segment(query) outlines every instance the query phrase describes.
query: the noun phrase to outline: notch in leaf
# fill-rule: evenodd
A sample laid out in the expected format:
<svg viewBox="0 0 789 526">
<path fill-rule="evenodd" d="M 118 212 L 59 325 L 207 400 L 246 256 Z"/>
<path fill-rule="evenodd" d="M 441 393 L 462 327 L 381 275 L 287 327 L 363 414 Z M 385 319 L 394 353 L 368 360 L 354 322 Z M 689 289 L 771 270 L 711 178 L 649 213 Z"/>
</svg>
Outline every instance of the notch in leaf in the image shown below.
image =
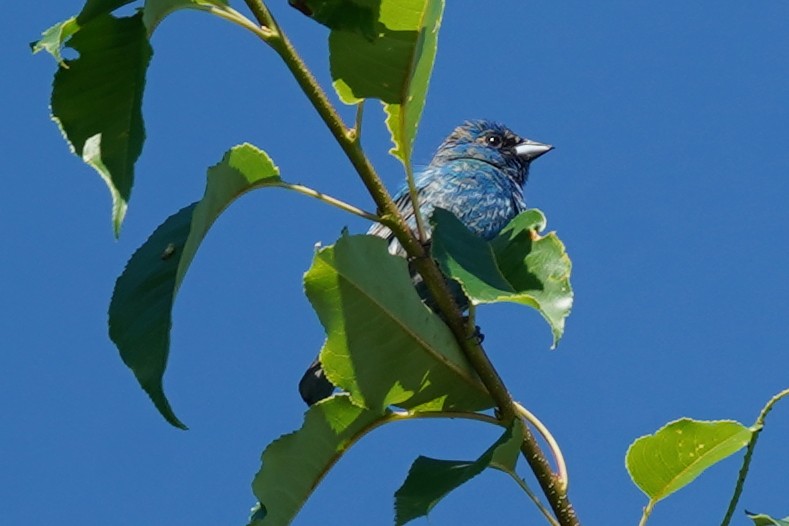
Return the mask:
<svg viewBox="0 0 789 526">
<path fill-rule="evenodd" d="M 533 209 L 523 212 L 516 217 L 491 241 L 486 241 L 470 232 L 451 212 L 436 207 L 431 218 L 433 228 L 431 252 L 445 274 L 460 283 L 465 293 L 473 304 L 504 302 L 514 302 L 534 308 L 546 319 L 552 331 L 554 348 L 562 336 L 566 320 L 572 306 L 573 294 L 570 282 L 571 263 L 563 245 L 554 232 L 544 236 L 537 235 L 546 225 L 545 217 L 539 210 Z"/>
</svg>

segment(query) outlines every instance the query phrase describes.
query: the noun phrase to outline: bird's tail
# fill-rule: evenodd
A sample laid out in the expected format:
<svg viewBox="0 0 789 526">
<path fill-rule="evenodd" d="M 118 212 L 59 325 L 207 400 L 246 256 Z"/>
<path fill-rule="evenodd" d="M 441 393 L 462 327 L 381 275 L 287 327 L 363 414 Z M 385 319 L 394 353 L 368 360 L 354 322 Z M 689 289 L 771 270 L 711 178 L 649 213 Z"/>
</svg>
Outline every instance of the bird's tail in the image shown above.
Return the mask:
<svg viewBox="0 0 789 526">
<path fill-rule="evenodd" d="M 303 400 L 310 406 L 328 397 L 333 393 L 335 387 L 326 377 L 318 358 L 316 357 L 302 377 L 299 383 L 299 391 Z"/>
</svg>

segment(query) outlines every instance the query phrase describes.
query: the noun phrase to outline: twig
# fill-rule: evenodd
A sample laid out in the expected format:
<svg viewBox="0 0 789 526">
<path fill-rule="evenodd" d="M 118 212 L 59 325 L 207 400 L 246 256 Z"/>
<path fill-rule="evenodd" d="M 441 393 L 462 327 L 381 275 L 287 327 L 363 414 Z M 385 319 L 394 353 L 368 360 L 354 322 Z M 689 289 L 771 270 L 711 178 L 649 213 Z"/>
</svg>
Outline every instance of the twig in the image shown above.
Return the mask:
<svg viewBox="0 0 789 526">
<path fill-rule="evenodd" d="M 548 429 L 538 418 L 519 403 L 515 401 L 515 406 L 518 411 L 525 420 L 533 425 L 544 439 L 549 446 L 554 457 L 558 473 L 557 477 L 560 490 L 566 494 L 569 483 L 569 477 L 565 461 L 561 450 L 558 443 Z"/>
<path fill-rule="evenodd" d="M 302 185 L 283 182 L 273 185 L 269 185 L 293 190 L 307 196 L 313 197 L 321 201 L 351 213 L 374 222 L 380 222 L 381 218 L 374 214 L 370 213 L 350 204 L 326 194 L 324 194 L 313 189 Z"/>
<path fill-rule="evenodd" d="M 748 445 L 743 459 L 743 463 L 739 472 L 738 478 L 733 495 L 726 513 L 720 526 L 728 526 L 735 511 L 744 486 L 753 453 L 760 434 L 764 426 L 764 422 L 768 414 L 777 402 L 789 394 L 789 389 L 785 389 L 771 398 L 761 411 L 756 421 L 752 427 L 753 431 L 752 437 Z"/>
</svg>

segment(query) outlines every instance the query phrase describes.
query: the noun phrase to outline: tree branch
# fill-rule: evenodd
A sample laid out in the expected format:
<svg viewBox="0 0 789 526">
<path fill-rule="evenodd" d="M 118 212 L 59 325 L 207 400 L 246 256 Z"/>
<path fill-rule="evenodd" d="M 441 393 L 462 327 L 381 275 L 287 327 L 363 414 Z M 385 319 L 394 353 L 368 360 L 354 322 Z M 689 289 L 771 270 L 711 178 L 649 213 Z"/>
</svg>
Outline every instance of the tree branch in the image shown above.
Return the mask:
<svg viewBox="0 0 789 526">
<path fill-rule="evenodd" d="M 415 268 L 423 278 L 426 285 L 464 354 L 490 393 L 499 410 L 499 420 L 508 427 L 517 416 L 512 398 L 498 373 L 477 340 L 468 338 L 461 312 L 454 300 L 443 276 L 424 246 L 409 228 L 387 190 L 363 151 L 354 131 L 348 129 L 321 87 L 261 0 L 245 0 L 259 24 L 271 30 L 271 34 L 263 38 L 280 56 L 352 164 L 376 204 L 381 219 L 391 230 L 411 259 Z M 575 526 L 580 525 L 566 493 L 561 488 L 546 458 L 530 430 L 524 426 L 524 441 L 521 449 L 559 521 L 562 526 Z"/>
</svg>

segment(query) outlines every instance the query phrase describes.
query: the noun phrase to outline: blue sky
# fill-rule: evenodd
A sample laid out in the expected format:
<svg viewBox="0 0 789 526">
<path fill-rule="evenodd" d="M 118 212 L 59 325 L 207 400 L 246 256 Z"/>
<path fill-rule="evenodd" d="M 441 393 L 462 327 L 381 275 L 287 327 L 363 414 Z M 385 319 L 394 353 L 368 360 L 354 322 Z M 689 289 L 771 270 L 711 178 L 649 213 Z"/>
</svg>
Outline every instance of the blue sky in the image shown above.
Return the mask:
<svg viewBox="0 0 789 526">
<path fill-rule="evenodd" d="M 646 499 L 630 481 L 622 461 L 630 441 L 682 416 L 752 422 L 768 398 L 789 385 L 789 250 L 789 147 L 789 5 L 779 2 L 610 2 L 451 3 L 445 13 L 434 76 L 416 147 L 415 163 L 427 163 L 440 140 L 465 118 L 499 119 L 523 135 L 558 147 L 534 163 L 525 194 L 564 241 L 574 264 L 575 307 L 558 350 L 550 351 L 550 331 L 535 312 L 509 305 L 482 307 L 479 314 L 488 351 L 515 397 L 540 416 L 559 440 L 569 463 L 572 500 L 584 524 L 636 524 Z M 236 202 L 218 221 L 201 247 L 176 301 L 170 363 L 164 383 L 176 412 L 192 429 L 180 432 L 163 422 L 120 360 L 106 333 L 106 310 L 115 279 L 129 256 L 164 218 L 202 195 L 205 172 L 229 147 L 248 140 L 269 152 L 288 181 L 302 182 L 371 210 L 371 202 L 321 123 L 273 53 L 241 29 L 202 13 L 178 12 L 156 31 L 144 105 L 147 139 L 121 240 L 111 238 L 109 193 L 94 172 L 69 153 L 46 109 L 54 63 L 46 56 L 30 56 L 27 46 L 44 28 L 79 11 L 81 2 L 70 1 L 9 3 L 2 41 L 5 190 L 0 194 L 3 298 L 0 404 L 0 509 L 6 525 L 56 519 L 60 524 L 243 524 L 253 500 L 249 486 L 265 444 L 300 425 L 304 408 L 295 385 L 323 341 L 322 329 L 303 294 L 301 281 L 316 242 L 331 243 L 345 226 L 355 233 L 367 230 L 366 222 L 301 196 L 278 190 L 257 191 Z M 395 492 L 416 455 L 475 459 L 498 435 L 478 423 L 422 421 L 380 428 L 341 460 L 297 518 L 295 524 L 390 524 Z M 505 476 L 491 471 L 458 490 L 417 525 L 539 523 L 538 513 Z M 778 405 L 762 436 L 740 506 L 782 517 L 787 515 L 789 407 Z M 658 505 L 649 524 L 718 524 L 739 470 L 739 456 L 713 468 L 694 484 Z M 329 88 L 325 30 L 281 2 L 271 7 L 321 81 Z M 389 146 L 378 108 L 369 107 L 363 143 L 388 185 L 395 189 L 403 178 L 401 166 L 386 154 Z M 740 510 L 734 524 L 748 524 Z"/>
</svg>

